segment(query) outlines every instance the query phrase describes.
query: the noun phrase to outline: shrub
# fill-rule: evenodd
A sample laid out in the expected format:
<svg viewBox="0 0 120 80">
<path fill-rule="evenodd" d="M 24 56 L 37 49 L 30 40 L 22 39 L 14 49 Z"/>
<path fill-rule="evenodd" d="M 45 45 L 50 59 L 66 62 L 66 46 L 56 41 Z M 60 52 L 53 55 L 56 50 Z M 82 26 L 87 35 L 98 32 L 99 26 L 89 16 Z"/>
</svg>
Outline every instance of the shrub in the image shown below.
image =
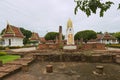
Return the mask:
<svg viewBox="0 0 120 80">
<path fill-rule="evenodd" d="M 63 49 L 63 45 L 59 45 L 59 49 Z"/>
<path fill-rule="evenodd" d="M 82 48 L 82 44 L 79 44 L 78 47 L 78 49 L 81 49 Z"/>
<path fill-rule="evenodd" d="M 120 48 L 120 44 L 111 44 L 107 45 L 108 47 L 119 48 Z"/>
<path fill-rule="evenodd" d="M 0 56 L 3 56 L 7 54 L 6 52 L 0 52 Z"/>
<path fill-rule="evenodd" d="M 22 47 L 18 46 L 10 46 L 7 48 L 12 49 L 18 49 Z"/>
<path fill-rule="evenodd" d="M 10 48 L 9 47 L 5 47 L 5 50 L 9 50 Z"/>
<path fill-rule="evenodd" d="M 4 50 L 15 49 L 22 48 L 19 46 L 5 46 L 7 47 L 0 46 L 0 50 Z"/>
<path fill-rule="evenodd" d="M 5 47 L 1 46 L 0 45 L 0 50 L 5 50 Z"/>
</svg>

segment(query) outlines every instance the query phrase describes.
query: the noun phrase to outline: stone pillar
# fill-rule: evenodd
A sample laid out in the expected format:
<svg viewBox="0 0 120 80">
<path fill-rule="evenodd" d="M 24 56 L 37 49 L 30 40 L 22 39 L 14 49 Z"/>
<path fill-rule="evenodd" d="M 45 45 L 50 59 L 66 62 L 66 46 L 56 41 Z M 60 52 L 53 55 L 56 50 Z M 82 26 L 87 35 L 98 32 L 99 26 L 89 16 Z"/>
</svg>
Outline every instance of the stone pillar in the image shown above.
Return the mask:
<svg viewBox="0 0 120 80">
<path fill-rule="evenodd" d="M 62 26 L 59 26 L 59 43 L 61 46 L 62 38 Z"/>
<path fill-rule="evenodd" d="M 55 40 L 57 41 L 54 43 L 58 44 L 58 37 L 57 35 Z"/>
<path fill-rule="evenodd" d="M 116 55 L 116 57 L 115 62 L 119 64 L 120 64 L 120 55 Z"/>
<path fill-rule="evenodd" d="M 80 39 L 80 43 L 82 46 L 83 42 L 83 38 Z"/>
<path fill-rule="evenodd" d="M 52 73 L 53 71 L 53 66 L 51 65 L 46 65 L 46 72 L 48 73 Z"/>
<path fill-rule="evenodd" d="M 4 65 L 3 64 L 3 63 L 0 59 L 0 66 Z"/>
</svg>

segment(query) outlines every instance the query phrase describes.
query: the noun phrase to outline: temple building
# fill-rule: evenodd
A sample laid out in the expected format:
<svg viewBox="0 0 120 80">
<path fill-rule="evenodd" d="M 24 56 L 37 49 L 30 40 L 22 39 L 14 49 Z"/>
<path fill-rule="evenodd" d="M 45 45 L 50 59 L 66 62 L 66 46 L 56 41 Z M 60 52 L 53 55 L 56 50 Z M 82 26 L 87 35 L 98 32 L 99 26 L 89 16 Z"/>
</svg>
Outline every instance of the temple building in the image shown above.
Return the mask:
<svg viewBox="0 0 120 80">
<path fill-rule="evenodd" d="M 38 34 L 39 33 L 32 32 L 32 35 L 29 40 L 30 40 L 32 46 L 33 45 L 38 45 L 40 42 L 40 38 Z"/>
<path fill-rule="evenodd" d="M 21 29 L 12 25 L 7 24 L 5 31 L 3 33 L 2 37 L 4 41 L 4 45 L 2 46 L 23 46 L 23 42 L 24 36 L 20 30 Z"/>
<path fill-rule="evenodd" d="M 103 33 L 105 34 L 98 34 L 97 37 L 97 42 L 101 43 L 110 44 L 118 44 L 118 42 L 117 38 L 116 38 L 108 33 L 108 32 Z"/>
<path fill-rule="evenodd" d="M 67 23 L 66 38 L 67 40 L 67 45 L 74 45 L 74 33 L 72 21 L 70 18 Z"/>
</svg>

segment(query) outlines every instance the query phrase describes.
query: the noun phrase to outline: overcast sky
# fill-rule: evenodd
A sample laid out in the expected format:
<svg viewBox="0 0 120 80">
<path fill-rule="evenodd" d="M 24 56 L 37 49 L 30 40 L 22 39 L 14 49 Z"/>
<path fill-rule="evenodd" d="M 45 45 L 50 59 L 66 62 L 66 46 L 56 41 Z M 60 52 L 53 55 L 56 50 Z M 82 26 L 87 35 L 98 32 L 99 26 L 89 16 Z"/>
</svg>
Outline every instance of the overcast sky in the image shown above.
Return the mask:
<svg viewBox="0 0 120 80">
<path fill-rule="evenodd" d="M 44 36 L 47 32 L 54 31 L 58 31 L 59 25 L 63 26 L 63 32 L 65 35 L 66 31 L 66 27 L 67 21 L 70 17 L 73 22 L 74 31 L 75 33 L 78 31 L 89 29 L 90 30 L 94 30 L 98 32 L 100 31 L 105 32 L 116 32 L 120 31 L 120 10 L 117 10 L 118 4 L 119 2 L 120 4 L 120 0 L 111 0 L 115 2 L 115 6 L 114 4 L 104 15 L 104 17 L 99 17 L 99 14 L 93 14 L 89 17 L 86 16 L 86 14 L 80 11 L 79 11 L 76 16 L 74 13 L 74 9 L 76 5 L 74 1 L 75 0 L 0 0 L 0 31 L 6 27 L 7 22 L 8 20 L 9 24 L 19 27 L 22 27 L 29 30 L 39 33 L 40 36 Z"/>
</svg>

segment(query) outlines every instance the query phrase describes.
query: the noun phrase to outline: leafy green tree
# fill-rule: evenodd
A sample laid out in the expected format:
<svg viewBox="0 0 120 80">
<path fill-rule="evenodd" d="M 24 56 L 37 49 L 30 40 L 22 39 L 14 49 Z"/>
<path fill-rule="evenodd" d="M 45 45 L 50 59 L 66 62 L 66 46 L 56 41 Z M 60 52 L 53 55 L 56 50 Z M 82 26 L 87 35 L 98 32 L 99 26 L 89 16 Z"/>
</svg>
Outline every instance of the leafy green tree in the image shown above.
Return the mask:
<svg viewBox="0 0 120 80">
<path fill-rule="evenodd" d="M 49 32 L 45 35 L 45 39 L 48 40 L 55 40 L 56 38 L 59 34 L 58 32 Z"/>
<path fill-rule="evenodd" d="M 74 13 L 77 14 L 78 9 L 79 9 L 85 13 L 87 13 L 85 14 L 89 17 L 91 14 L 92 13 L 96 14 L 96 11 L 99 10 L 100 10 L 100 17 L 103 17 L 105 11 L 106 12 L 111 6 L 112 4 L 113 6 L 114 2 L 109 0 L 110 1 L 96 0 L 77 0 L 76 3 L 77 4 L 74 10 Z M 120 9 L 120 3 L 118 6 L 118 9 Z"/>
<path fill-rule="evenodd" d="M 97 34 L 103 34 L 101 30 L 100 32 L 97 32 Z"/>
<path fill-rule="evenodd" d="M 85 31 L 80 31 L 76 33 L 74 37 L 76 41 L 77 40 L 84 39 L 82 40 L 86 43 L 89 41 L 87 40 L 94 39 L 95 39 L 97 35 L 95 31 L 91 30 L 83 30 Z"/>
<path fill-rule="evenodd" d="M 59 38 L 59 33 L 57 32 L 49 32 L 45 35 L 45 39 L 48 40 L 55 40 L 57 38 L 55 37 Z M 64 37 L 66 36 L 62 35 L 62 39 L 66 38 Z"/>
<path fill-rule="evenodd" d="M 25 44 L 29 43 L 29 38 L 31 37 L 32 33 L 30 30 L 27 30 L 23 28 L 20 28 L 21 31 L 25 37 L 23 40 L 23 44 Z"/>
<path fill-rule="evenodd" d="M 118 40 L 120 44 L 120 32 L 116 32 L 114 35 Z"/>
<path fill-rule="evenodd" d="M 2 35 L 4 33 L 5 29 L 3 29 L 0 34 Z"/>
</svg>

